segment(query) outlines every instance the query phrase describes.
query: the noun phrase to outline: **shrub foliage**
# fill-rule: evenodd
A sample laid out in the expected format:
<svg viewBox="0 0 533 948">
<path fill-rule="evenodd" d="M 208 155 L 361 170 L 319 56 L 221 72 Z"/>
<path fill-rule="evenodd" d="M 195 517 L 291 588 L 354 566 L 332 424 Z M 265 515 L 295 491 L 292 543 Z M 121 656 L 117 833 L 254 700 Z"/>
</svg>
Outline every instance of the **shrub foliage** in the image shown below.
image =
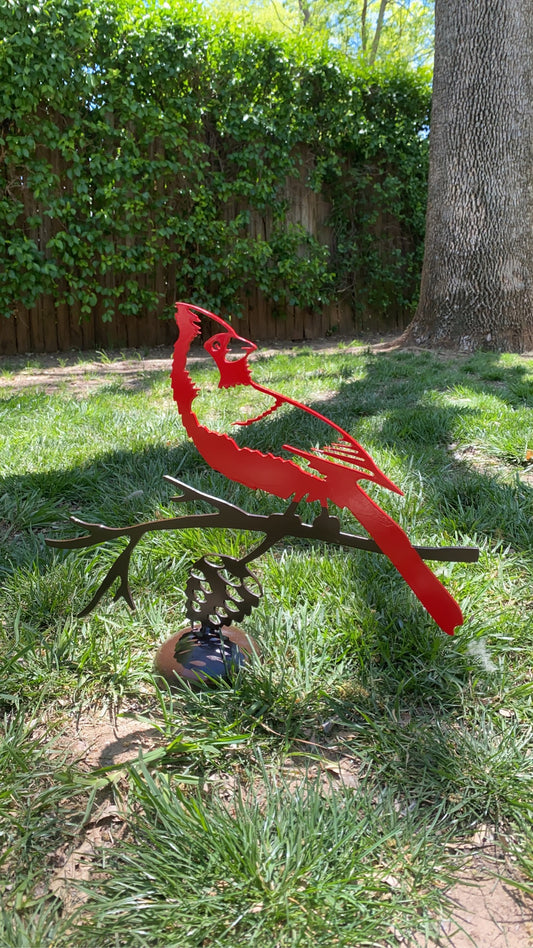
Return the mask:
<svg viewBox="0 0 533 948">
<path fill-rule="evenodd" d="M 30 307 L 47 294 L 57 302 L 79 305 L 87 317 L 98 302 L 103 320 L 163 309 L 173 296 L 189 298 L 218 309 L 235 308 L 246 287 L 254 284 L 281 312 L 286 304 L 315 309 L 345 291 L 359 308 L 410 307 L 417 286 L 424 224 L 429 96 L 427 75 L 396 66 L 369 72 L 323 47 L 217 21 L 184 5 L 137 10 L 114 0 L 4 0 L 0 10 L 0 92 L 2 103 L 0 183 L 0 298 L 3 315 L 10 316 L 17 304 Z M 328 206 L 327 228 L 294 209 L 294 186 Z"/>
</svg>

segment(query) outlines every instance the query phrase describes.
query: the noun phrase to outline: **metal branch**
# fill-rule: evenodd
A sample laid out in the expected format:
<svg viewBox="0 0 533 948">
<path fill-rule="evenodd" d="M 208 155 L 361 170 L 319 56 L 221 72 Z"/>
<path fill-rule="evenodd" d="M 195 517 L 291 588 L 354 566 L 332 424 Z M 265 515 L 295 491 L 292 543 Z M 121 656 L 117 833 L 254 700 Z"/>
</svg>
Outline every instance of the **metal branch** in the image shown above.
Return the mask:
<svg viewBox="0 0 533 948">
<path fill-rule="evenodd" d="M 131 609 L 135 608 L 129 585 L 128 572 L 132 553 L 141 538 L 148 532 L 200 528 L 222 528 L 264 533 L 266 537 L 241 560 L 243 564 L 249 563 L 285 537 L 301 538 L 378 553 L 383 553 L 375 542 L 368 538 L 341 531 L 339 518 L 332 515 L 324 507 L 312 523 L 304 523 L 296 512 L 298 504 L 293 500 L 285 512 L 266 515 L 250 513 L 226 501 L 191 487 L 167 474 L 165 480 L 180 487 L 181 494 L 171 499 L 176 502 L 191 501 L 208 503 L 216 512 L 186 515 L 116 528 L 84 521 L 72 516 L 70 521 L 88 531 L 84 536 L 64 539 L 47 538 L 46 543 L 52 547 L 62 549 L 81 549 L 129 536 L 128 544 L 112 565 L 90 602 L 79 615 L 86 616 L 97 604 L 116 579 L 120 580 L 114 600 L 124 598 Z M 458 547 L 415 547 L 422 559 L 463 562 L 476 562 L 479 556 L 478 548 Z"/>
<path fill-rule="evenodd" d="M 127 546 L 117 558 L 91 600 L 85 608 L 79 613 L 79 617 L 84 617 L 90 613 L 100 600 L 104 594 L 112 585 L 115 580 L 119 577 L 120 581 L 117 591 L 114 596 L 114 601 L 118 601 L 122 597 L 133 611 L 136 609 L 129 585 L 129 565 L 132 553 L 140 538 L 132 538 Z"/>
</svg>

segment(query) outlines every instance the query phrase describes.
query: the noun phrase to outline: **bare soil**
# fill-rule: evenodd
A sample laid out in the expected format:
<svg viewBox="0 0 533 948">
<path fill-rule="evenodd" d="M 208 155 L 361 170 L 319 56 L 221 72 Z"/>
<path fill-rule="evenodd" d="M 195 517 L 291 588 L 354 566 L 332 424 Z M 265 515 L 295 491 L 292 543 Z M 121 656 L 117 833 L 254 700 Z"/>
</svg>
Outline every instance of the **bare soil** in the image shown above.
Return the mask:
<svg viewBox="0 0 533 948">
<path fill-rule="evenodd" d="M 0 357 L 0 388 L 18 391 L 33 387 L 50 394 L 62 390 L 75 394 L 83 394 L 93 391 L 119 377 L 124 385 L 135 385 L 145 376 L 155 372 L 170 372 L 172 356 L 172 347 L 159 347 L 143 351 L 130 349 L 108 352 L 92 351 Z M 345 337 L 336 337 L 334 345 L 329 339 L 291 345 L 274 342 L 262 344 L 260 353 L 262 357 L 306 347 L 330 354 L 339 351 L 339 343 L 355 349 L 392 351 L 396 337 L 371 336 L 362 344 Z M 210 358 L 201 346 L 189 353 L 189 362 L 201 362 Z"/>
<path fill-rule="evenodd" d="M 502 856 L 490 858 L 481 851 L 472 857 L 469 877 L 454 885 L 448 892 L 453 907 L 449 917 L 441 920 L 442 934 L 434 948 L 466 948 L 530 948 L 533 943 L 533 900 L 524 895 L 512 882 L 507 882 L 508 869 Z"/>
<path fill-rule="evenodd" d="M 144 359 L 136 350 L 126 350 L 120 353 L 105 354 L 97 352 L 55 354 L 41 354 L 37 356 L 19 356 L 0 359 L 0 389 L 22 391 L 31 388 L 50 394 L 60 391 L 82 395 L 92 392 L 118 378 L 127 386 L 137 384 L 146 376 L 159 371 L 170 373 L 171 359 L 171 349 L 161 348 L 149 351 Z M 197 358 L 202 357 L 199 351 Z"/>
<path fill-rule="evenodd" d="M 50 394 L 65 387 L 69 392 L 84 394 L 120 376 L 124 384 L 136 384 L 143 376 L 157 371 L 170 372 L 173 347 L 157 347 L 143 350 L 128 349 L 106 352 L 95 350 L 34 355 L 30 354 L 0 357 L 0 388 L 21 390 L 33 386 Z M 340 346 L 358 351 L 371 351 L 377 353 L 388 353 L 398 351 L 427 351 L 415 346 L 402 346 L 397 333 L 384 335 L 368 335 L 355 340 L 346 336 L 335 336 L 334 340 L 324 339 L 289 344 L 274 341 L 261 343 L 260 353 L 262 357 L 284 352 L 293 352 L 300 348 L 309 348 L 329 354 L 338 352 Z M 432 350 L 434 355 L 445 360 L 469 359 L 470 354 L 445 350 L 440 351 Z M 189 352 L 190 362 L 210 359 L 201 346 Z M 523 354 L 523 358 L 533 358 L 533 351 Z"/>
</svg>

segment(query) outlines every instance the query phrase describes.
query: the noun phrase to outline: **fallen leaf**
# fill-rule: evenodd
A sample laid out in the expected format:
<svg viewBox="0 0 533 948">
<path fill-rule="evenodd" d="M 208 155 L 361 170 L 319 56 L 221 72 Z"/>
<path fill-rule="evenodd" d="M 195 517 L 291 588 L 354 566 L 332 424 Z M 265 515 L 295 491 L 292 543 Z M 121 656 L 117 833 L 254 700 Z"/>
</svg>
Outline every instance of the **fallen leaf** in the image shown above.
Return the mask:
<svg viewBox="0 0 533 948">
<path fill-rule="evenodd" d="M 401 882 L 394 876 L 390 874 L 384 877 L 383 881 L 388 887 L 393 889 L 397 889 L 401 887 Z"/>
</svg>

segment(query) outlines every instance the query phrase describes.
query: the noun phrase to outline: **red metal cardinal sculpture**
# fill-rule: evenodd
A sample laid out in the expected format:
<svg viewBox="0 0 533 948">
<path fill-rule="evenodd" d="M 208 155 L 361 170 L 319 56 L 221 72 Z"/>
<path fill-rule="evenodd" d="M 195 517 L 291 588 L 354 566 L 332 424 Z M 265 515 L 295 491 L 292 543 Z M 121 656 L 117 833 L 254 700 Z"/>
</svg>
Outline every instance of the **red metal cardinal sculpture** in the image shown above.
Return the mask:
<svg viewBox="0 0 533 948">
<path fill-rule="evenodd" d="M 359 482 L 366 479 L 398 493 L 403 493 L 378 467 L 370 456 L 352 436 L 321 414 L 293 399 L 258 384 L 251 377 L 247 356 L 258 347 L 239 336 L 231 326 L 219 317 L 192 304 L 176 303 L 176 318 L 179 334 L 174 350 L 171 378 L 173 393 L 186 430 L 202 456 L 214 470 L 252 489 L 260 489 L 285 499 L 317 501 L 327 510 L 329 500 L 340 508 L 348 508 L 390 560 L 443 631 L 451 635 L 464 620 L 459 606 L 418 554 L 399 525 L 366 494 Z M 186 368 L 187 358 L 192 341 L 200 335 L 200 316 L 208 317 L 224 329 L 210 338 L 204 347 L 214 360 L 220 372 L 219 388 L 249 386 L 272 399 L 272 406 L 255 418 L 234 424 L 251 425 L 284 405 L 290 405 L 324 422 L 333 431 L 334 443 L 307 451 L 288 444 L 282 447 L 288 454 L 305 460 L 305 467 L 288 458 L 239 445 L 230 436 L 212 431 L 200 423 L 191 406 L 199 393 Z"/>
</svg>

